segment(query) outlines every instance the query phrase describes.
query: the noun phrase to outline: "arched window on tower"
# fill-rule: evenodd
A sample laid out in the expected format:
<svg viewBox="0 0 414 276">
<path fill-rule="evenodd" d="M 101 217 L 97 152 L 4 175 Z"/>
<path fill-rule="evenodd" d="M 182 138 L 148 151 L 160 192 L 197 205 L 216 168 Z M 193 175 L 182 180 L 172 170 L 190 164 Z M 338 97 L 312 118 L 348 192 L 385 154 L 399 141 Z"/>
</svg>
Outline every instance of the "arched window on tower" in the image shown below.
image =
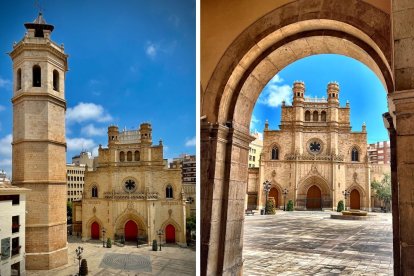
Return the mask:
<svg viewBox="0 0 414 276">
<path fill-rule="evenodd" d="M 140 152 L 139 151 L 135 151 L 134 156 L 134 161 L 140 161 Z"/>
<path fill-rule="evenodd" d="M 95 185 L 94 187 L 93 185 L 91 193 L 92 197 L 93 198 L 97 198 L 98 196 L 98 189 Z"/>
<path fill-rule="evenodd" d="M 310 117 L 311 115 L 309 110 L 308 109 L 305 113 L 305 121 L 310 121 Z"/>
<path fill-rule="evenodd" d="M 318 121 L 318 113 L 319 112 L 315 111 L 313 113 L 313 121 Z"/>
<path fill-rule="evenodd" d="M 359 153 L 357 149 L 355 148 L 353 148 L 352 151 L 351 156 L 351 160 L 354 161 L 359 161 Z"/>
<path fill-rule="evenodd" d="M 129 151 L 127 153 L 127 161 L 132 161 L 132 153 L 133 152 Z"/>
<path fill-rule="evenodd" d="M 125 160 L 125 154 L 122 150 L 120 153 L 119 159 L 120 157 L 120 162 L 124 162 Z"/>
<path fill-rule="evenodd" d="M 34 87 L 41 87 L 41 67 L 38 65 L 34 65 L 32 71 L 32 80 L 33 78 L 32 85 Z"/>
<path fill-rule="evenodd" d="M 271 160 L 278 160 L 279 158 L 279 151 L 277 147 L 273 147 L 272 149 L 271 156 Z"/>
<path fill-rule="evenodd" d="M 59 91 L 59 72 L 57 70 L 53 70 L 53 88 L 55 91 Z"/>
<path fill-rule="evenodd" d="M 326 119 L 326 113 L 327 112 L 323 111 L 321 113 L 321 121 L 324 121 L 325 123 Z"/>
<path fill-rule="evenodd" d="M 166 190 L 166 198 L 173 198 L 173 189 L 171 185 L 167 185 Z"/>
<path fill-rule="evenodd" d="M 20 90 L 21 88 L 21 70 L 20 67 L 17 71 L 16 78 L 16 90 Z"/>
</svg>

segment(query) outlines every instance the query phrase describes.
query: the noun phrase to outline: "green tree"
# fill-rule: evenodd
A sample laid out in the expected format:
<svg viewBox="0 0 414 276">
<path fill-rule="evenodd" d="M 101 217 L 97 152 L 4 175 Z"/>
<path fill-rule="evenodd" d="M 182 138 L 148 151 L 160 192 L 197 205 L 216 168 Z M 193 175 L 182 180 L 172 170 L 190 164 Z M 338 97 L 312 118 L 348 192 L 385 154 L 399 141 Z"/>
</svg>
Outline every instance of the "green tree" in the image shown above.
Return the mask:
<svg viewBox="0 0 414 276">
<path fill-rule="evenodd" d="M 383 203 L 384 207 L 388 209 L 388 207 L 391 201 L 392 196 L 391 193 L 391 177 L 389 173 L 385 173 L 382 180 L 380 182 L 376 180 L 375 180 L 371 182 L 371 188 L 376 191 L 375 192 L 375 196 Z"/>
<path fill-rule="evenodd" d="M 291 200 L 289 200 L 287 204 L 287 206 L 286 210 L 289 211 L 293 211 L 294 207 L 293 201 Z"/>
<path fill-rule="evenodd" d="M 344 204 L 343 200 L 340 200 L 338 203 L 337 208 L 337 212 L 342 212 L 344 209 Z"/>
<path fill-rule="evenodd" d="M 186 222 L 186 235 L 187 245 L 191 245 L 190 244 L 192 241 L 193 238 L 195 240 L 196 222 L 196 217 L 193 215 L 189 216 L 191 217 L 187 217 Z"/>
<path fill-rule="evenodd" d="M 275 207 L 274 200 L 268 200 L 266 204 L 267 215 L 268 214 L 275 214 L 276 212 Z"/>
<path fill-rule="evenodd" d="M 73 206 L 71 201 L 67 201 L 67 223 L 70 224 L 72 223 L 72 212 Z"/>
</svg>

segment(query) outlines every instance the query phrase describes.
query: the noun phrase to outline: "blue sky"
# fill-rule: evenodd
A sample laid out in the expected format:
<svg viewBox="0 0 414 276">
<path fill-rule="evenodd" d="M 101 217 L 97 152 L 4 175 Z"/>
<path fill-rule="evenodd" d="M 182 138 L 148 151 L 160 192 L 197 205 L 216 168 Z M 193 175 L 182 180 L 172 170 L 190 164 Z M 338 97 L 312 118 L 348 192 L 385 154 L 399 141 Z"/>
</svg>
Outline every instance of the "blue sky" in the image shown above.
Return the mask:
<svg viewBox="0 0 414 276">
<path fill-rule="evenodd" d="M 339 55 L 326 54 L 311 56 L 297 61 L 289 65 L 279 72 L 267 85 L 262 92 L 255 106 L 252 117 L 251 126 L 251 131 L 263 132 L 265 119 L 269 119 L 269 129 L 279 129 L 281 109 L 280 106 L 283 99 L 287 104 L 291 105 L 292 97 L 291 86 L 295 80 L 301 80 L 305 82 L 306 89 L 305 96 L 318 97 L 326 96 L 326 88 L 329 81 L 337 81 L 340 85 L 340 105 L 345 106 L 347 99 L 350 103 L 351 111 L 351 125 L 353 131 L 360 131 L 363 123 L 366 123 L 368 138 L 368 143 L 389 140 L 387 132 L 383 124 L 382 114 L 387 111 L 386 91 L 379 79 L 369 68 L 362 63 L 354 59 Z"/>
<path fill-rule="evenodd" d="M 45 21 L 55 26 L 51 39 L 59 44 L 64 43 L 66 53 L 69 54 L 69 70 L 66 75 L 67 118 L 66 123 L 68 151 L 67 162 L 83 148 L 95 152 L 98 144 L 107 145 L 106 133 L 108 124 L 116 124 L 121 128 L 136 129 L 141 122 L 151 122 L 153 127 L 153 143 L 158 144 L 158 139 L 164 139 L 164 158 L 172 158 L 184 153 L 195 154 L 195 142 L 196 122 L 195 118 L 196 38 L 196 5 L 194 0 L 156 1 L 138 1 L 128 0 L 120 1 L 90 0 L 58 1 L 40 1 Z M 23 24 L 35 20 L 38 12 L 34 5 L 34 1 L 2 1 L 0 7 L 1 24 L 0 57 L 0 167 L 11 173 L 12 106 L 10 100 L 12 96 L 12 61 L 6 53 L 11 51 L 13 42 L 21 40 L 26 30 Z"/>
</svg>

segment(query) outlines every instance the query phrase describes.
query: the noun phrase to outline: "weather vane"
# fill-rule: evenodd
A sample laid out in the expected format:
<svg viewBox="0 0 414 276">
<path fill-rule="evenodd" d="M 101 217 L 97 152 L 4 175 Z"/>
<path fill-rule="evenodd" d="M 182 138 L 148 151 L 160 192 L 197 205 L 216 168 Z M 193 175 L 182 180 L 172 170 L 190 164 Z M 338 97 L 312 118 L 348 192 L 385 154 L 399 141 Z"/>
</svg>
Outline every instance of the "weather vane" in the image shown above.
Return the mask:
<svg viewBox="0 0 414 276">
<path fill-rule="evenodd" d="M 34 6 L 38 9 L 39 13 L 42 13 L 43 11 L 43 9 L 39 1 L 40 0 L 35 0 L 34 2 Z"/>
</svg>

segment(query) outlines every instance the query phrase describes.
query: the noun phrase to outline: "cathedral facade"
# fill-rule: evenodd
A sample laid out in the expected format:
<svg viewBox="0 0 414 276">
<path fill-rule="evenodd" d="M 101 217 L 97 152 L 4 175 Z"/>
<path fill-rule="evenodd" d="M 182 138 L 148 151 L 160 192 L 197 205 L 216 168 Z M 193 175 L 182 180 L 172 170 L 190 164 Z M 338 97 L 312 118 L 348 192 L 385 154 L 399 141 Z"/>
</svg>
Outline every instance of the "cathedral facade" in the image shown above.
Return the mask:
<svg viewBox="0 0 414 276">
<path fill-rule="evenodd" d="M 186 245 L 185 234 L 186 227 L 185 198 L 182 192 L 181 169 L 169 169 L 167 163 L 163 158 L 163 146 L 161 140 L 158 145 L 152 145 L 152 128 L 150 123 L 143 123 L 138 130 L 125 130 L 120 132 L 117 126 L 109 126 L 108 131 L 108 147 L 104 148 L 100 146 L 95 170 L 85 172 L 85 183 L 81 210 L 82 230 L 82 240 L 110 238 L 116 240 L 136 241 L 139 239 L 150 244 L 154 239 L 158 240 L 160 229 L 163 234 L 163 242 Z"/>
<path fill-rule="evenodd" d="M 293 84 L 293 103 L 290 107 L 283 103 L 282 108 L 280 130 L 270 130 L 266 121 L 263 137 L 263 149 L 257 177 L 250 176 L 248 188 L 255 191 L 248 191 L 248 206 L 256 202 L 259 208 L 264 208 L 265 202 L 264 181 L 270 181 L 271 185 L 268 195 L 269 199 L 273 200 L 278 208 L 282 208 L 290 200 L 294 201 L 295 210 L 335 210 L 340 200 L 345 200 L 345 206 L 352 209 L 370 210 L 371 195 L 370 190 L 370 169 L 367 154 L 367 134 L 365 125 L 362 126 L 362 131 L 352 131 L 350 123 L 350 107 L 348 102 L 345 107 L 339 107 L 339 85 L 335 82 L 329 83 L 327 87 L 327 98 L 311 98 L 305 97 L 305 86 L 303 82 L 298 81 Z M 258 182 L 255 186 L 250 183 L 256 179 Z"/>
</svg>

